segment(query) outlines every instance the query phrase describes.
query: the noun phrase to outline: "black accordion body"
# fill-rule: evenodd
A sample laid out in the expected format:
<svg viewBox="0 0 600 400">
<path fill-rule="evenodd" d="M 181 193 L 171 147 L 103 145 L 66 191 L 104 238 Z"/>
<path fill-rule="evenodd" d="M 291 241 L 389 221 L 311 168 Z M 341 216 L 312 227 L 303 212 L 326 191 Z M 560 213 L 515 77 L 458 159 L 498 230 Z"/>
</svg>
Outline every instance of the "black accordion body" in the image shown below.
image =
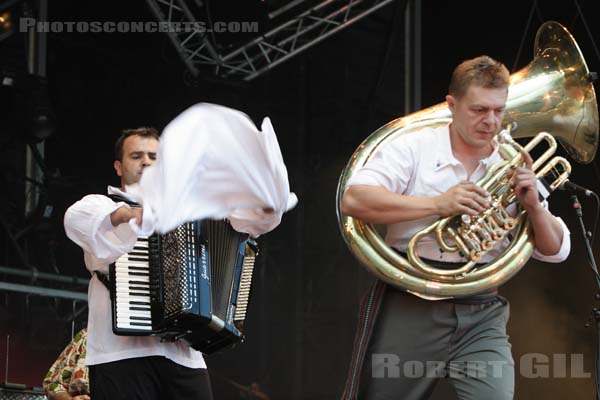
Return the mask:
<svg viewBox="0 0 600 400">
<path fill-rule="evenodd" d="M 147 238 L 139 238 L 133 251 L 120 257 L 109 268 L 113 317 L 113 332 L 118 335 L 156 335 L 166 341 L 183 340 L 195 349 L 207 354 L 243 340 L 243 327 L 249 299 L 254 261 L 258 251 L 256 244 L 247 234 L 236 232 L 227 221 L 204 220 L 184 224 L 165 235 L 155 234 Z"/>
</svg>

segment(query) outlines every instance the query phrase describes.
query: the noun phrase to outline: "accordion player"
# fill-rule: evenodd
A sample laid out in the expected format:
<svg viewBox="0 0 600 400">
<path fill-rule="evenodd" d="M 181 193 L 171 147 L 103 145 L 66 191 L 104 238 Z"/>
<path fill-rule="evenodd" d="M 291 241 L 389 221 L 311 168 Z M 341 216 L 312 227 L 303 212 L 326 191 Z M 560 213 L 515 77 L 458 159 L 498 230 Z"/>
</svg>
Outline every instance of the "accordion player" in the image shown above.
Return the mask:
<svg viewBox="0 0 600 400">
<path fill-rule="evenodd" d="M 236 232 L 226 220 L 203 220 L 183 224 L 171 232 L 138 238 L 133 251 L 120 257 L 109 267 L 113 328 L 114 334 L 135 336 L 150 335 L 160 336 L 163 341 L 185 340 L 192 348 L 208 354 L 243 340 L 243 327 L 249 299 L 254 263 L 258 250 L 256 243 L 248 234 Z"/>
</svg>

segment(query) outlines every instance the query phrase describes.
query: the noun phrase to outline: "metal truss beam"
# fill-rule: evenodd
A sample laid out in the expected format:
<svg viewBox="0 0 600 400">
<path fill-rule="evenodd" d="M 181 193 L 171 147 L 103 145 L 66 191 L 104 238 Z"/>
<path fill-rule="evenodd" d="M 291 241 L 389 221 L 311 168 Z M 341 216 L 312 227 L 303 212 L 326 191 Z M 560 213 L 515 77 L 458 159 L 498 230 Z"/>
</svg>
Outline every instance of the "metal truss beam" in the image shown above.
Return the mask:
<svg viewBox="0 0 600 400">
<path fill-rule="evenodd" d="M 55 289 L 51 288 L 28 285 L 17 284 L 4 282 L 0 282 L 0 290 L 24 293 L 56 298 L 62 298 L 83 301 L 87 301 L 87 293 L 63 290 Z"/>
<path fill-rule="evenodd" d="M 76 291 L 52 288 L 34 285 L 25 285 L 16 283 L 0 281 L 0 290 L 25 293 L 49 297 L 62 298 L 77 300 L 87 301 L 87 292 Z M 16 276 L 31 279 L 35 281 L 40 280 L 50 281 L 75 285 L 79 285 L 87 287 L 89 283 L 89 279 L 76 277 L 65 276 L 41 272 L 34 270 L 28 270 L 12 268 L 0 266 L 0 274 Z"/>
<path fill-rule="evenodd" d="M 77 285 L 83 285 L 87 286 L 89 283 L 89 279 L 85 278 L 65 276 L 61 275 L 48 273 L 40 272 L 36 270 L 27 270 L 0 266 L 0 274 L 4 274 L 29 278 L 35 280 L 39 279 L 57 282 L 66 283 Z"/>
<path fill-rule="evenodd" d="M 197 65 L 202 63 L 209 63 L 216 64 L 220 63 L 220 56 L 217 52 L 207 36 L 206 30 L 202 31 L 188 31 L 184 29 L 178 31 L 175 29 L 168 29 L 167 33 L 180 56 L 192 74 L 196 77 L 199 72 Z M 199 22 L 187 5 L 185 0 L 146 0 L 151 10 L 159 22 L 167 24 L 168 27 L 173 27 L 177 24 L 183 23 L 192 25 L 197 22 Z"/>
<path fill-rule="evenodd" d="M 325 0 L 318 4 L 290 19 L 254 40 L 226 54 L 220 55 L 209 41 L 206 32 L 177 33 L 168 32 L 174 45 L 188 68 L 194 75 L 198 75 L 201 68 L 210 67 L 215 75 L 226 78 L 237 78 L 249 81 L 272 69 L 316 44 L 394 1 L 395 0 Z M 146 0 L 150 7 L 160 22 L 198 22 L 185 4 L 185 0 Z M 208 31 L 211 28 L 201 21 Z"/>
<path fill-rule="evenodd" d="M 5 400 L 46 400 L 47 398 L 44 392 L 40 390 L 25 390 L 26 385 L 9 383 L 4 383 L 0 389 L 0 399 Z"/>
</svg>

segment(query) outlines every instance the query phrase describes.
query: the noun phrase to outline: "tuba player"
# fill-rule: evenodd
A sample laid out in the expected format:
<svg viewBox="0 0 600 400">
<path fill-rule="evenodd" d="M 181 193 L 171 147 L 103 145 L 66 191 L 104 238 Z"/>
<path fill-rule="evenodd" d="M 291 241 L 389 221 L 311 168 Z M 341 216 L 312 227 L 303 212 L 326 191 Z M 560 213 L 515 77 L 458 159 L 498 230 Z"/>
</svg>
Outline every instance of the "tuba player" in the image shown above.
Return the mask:
<svg viewBox="0 0 600 400">
<path fill-rule="evenodd" d="M 486 55 L 462 62 L 454 70 L 446 99 L 453 118 L 448 125 L 434 128 L 427 127 L 416 133 L 402 136 L 382 147 L 349 181 L 342 200 L 342 213 L 366 222 L 387 225 L 386 243 L 399 252 L 406 252 L 408 242 L 413 235 L 441 217 L 457 215 L 476 215 L 490 206 L 488 193 L 474 183 L 483 177 L 491 166 L 502 160 L 495 137 L 500 130 L 508 94 L 509 72 L 503 64 Z M 344 398 L 379 399 L 396 399 L 415 400 L 428 398 L 439 378 L 447 377 L 461 400 L 471 399 L 502 400 L 512 399 L 514 394 L 514 363 L 506 330 L 510 306 L 494 289 L 464 298 L 442 299 L 415 295 L 378 282 L 373 312 L 365 320 L 365 327 L 359 327 L 357 338 L 366 349 L 363 355 L 355 355 Z M 569 232 L 563 221 L 549 212 L 546 203 L 540 203 L 531 157 L 525 153 L 525 167 L 514 168 L 510 181 L 519 202 L 530 218 L 535 240 L 534 258 L 548 262 L 560 262 L 566 259 L 570 250 Z M 442 252 L 435 241 L 422 242 L 418 250 L 420 256 L 440 268 L 462 265 L 466 260 L 457 253 Z M 494 256 L 490 251 L 480 262 L 487 263 Z"/>
</svg>

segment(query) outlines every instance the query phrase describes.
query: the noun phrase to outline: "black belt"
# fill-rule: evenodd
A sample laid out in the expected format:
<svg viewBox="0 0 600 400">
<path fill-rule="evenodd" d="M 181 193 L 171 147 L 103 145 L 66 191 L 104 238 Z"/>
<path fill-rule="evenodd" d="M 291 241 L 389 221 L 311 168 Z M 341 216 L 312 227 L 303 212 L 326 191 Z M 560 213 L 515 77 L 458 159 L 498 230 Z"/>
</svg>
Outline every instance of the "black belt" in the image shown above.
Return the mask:
<svg viewBox="0 0 600 400">
<path fill-rule="evenodd" d="M 464 297 L 439 300 L 438 301 L 450 302 L 457 304 L 474 305 L 489 304 L 494 303 L 499 301 L 506 304 L 506 300 L 502 297 L 498 295 L 498 288 L 493 288 L 486 291 Z M 426 259 L 428 264 L 436 268 L 445 269 L 455 269 L 464 265 L 464 262 L 459 263 L 455 262 L 448 262 Z M 398 254 L 407 259 L 407 254 L 396 250 Z M 485 264 L 477 264 L 481 266 Z"/>
</svg>

